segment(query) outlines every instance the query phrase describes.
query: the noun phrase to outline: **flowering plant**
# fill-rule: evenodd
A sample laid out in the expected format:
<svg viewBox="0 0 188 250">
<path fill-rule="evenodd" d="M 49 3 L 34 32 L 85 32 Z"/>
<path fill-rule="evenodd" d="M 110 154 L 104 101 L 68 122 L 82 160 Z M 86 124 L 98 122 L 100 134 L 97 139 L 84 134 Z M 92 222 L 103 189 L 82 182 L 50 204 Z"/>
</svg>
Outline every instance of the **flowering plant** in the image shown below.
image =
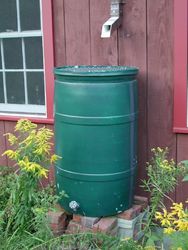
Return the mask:
<svg viewBox="0 0 188 250">
<path fill-rule="evenodd" d="M 17 123 L 15 127 L 15 132 L 18 132 L 18 136 L 13 135 L 15 134 L 9 133 L 5 134 L 8 138 L 8 140 L 11 146 L 14 146 L 14 150 L 11 149 L 4 152 L 3 155 L 7 155 L 10 159 L 16 161 L 16 165 L 18 165 L 21 172 L 29 174 L 35 179 L 39 179 L 43 177 L 47 178 L 48 168 L 50 164 L 58 160 L 59 157 L 55 154 L 51 155 L 51 148 L 53 144 L 50 141 L 53 135 L 52 131 L 44 127 L 37 129 L 37 125 L 25 119 L 20 119 Z"/>
<path fill-rule="evenodd" d="M 38 195 L 40 195 L 39 191 L 38 183 L 43 177 L 48 179 L 48 169 L 50 165 L 60 158 L 56 155 L 51 153 L 51 149 L 53 144 L 50 141 L 53 135 L 52 131 L 44 127 L 38 129 L 37 125 L 26 119 L 22 119 L 17 122 L 15 127 L 15 131 L 16 135 L 9 133 L 5 134 L 8 138 L 8 140 L 12 148 L 4 152 L 7 157 L 14 161 L 18 169 L 16 171 L 20 174 L 15 174 L 15 182 L 12 186 L 10 196 L 3 215 L 4 224 L 6 225 L 5 234 L 11 233 L 12 231 L 17 230 L 23 231 L 27 229 L 27 230 L 32 231 L 35 227 L 35 223 L 33 218 L 36 218 L 36 211 L 40 211 L 36 208 L 40 205 L 38 202 Z M 46 213 L 46 209 L 44 209 L 44 213 Z"/>
<path fill-rule="evenodd" d="M 167 159 L 168 153 L 168 148 L 163 149 L 159 147 L 152 149 L 153 156 L 151 160 L 147 165 L 147 171 L 148 179 L 143 181 L 143 186 L 145 190 L 150 194 L 150 209 L 148 213 L 148 219 L 145 225 L 144 230 L 144 236 L 143 241 L 147 244 L 156 244 L 153 242 L 158 240 L 155 234 L 153 234 L 153 229 L 156 225 L 155 220 L 155 215 L 159 208 L 163 208 L 165 207 L 163 203 L 164 198 L 168 198 L 173 202 L 171 198 L 168 195 L 168 193 L 173 191 L 177 184 L 178 178 L 184 175 L 185 169 L 183 165 L 181 164 L 176 165 L 173 159 L 169 160 Z"/>
<path fill-rule="evenodd" d="M 166 209 L 163 209 L 163 212 L 156 212 L 155 216 L 156 220 L 158 220 L 163 228 L 164 228 L 164 233 L 169 234 L 170 234 L 177 231 L 188 231 L 188 211 L 185 209 L 184 208 L 182 203 L 173 203 L 173 206 L 171 207 L 171 211 L 169 212 L 168 213 Z"/>
<path fill-rule="evenodd" d="M 170 240 L 170 245 L 172 250 L 187 250 L 188 242 L 188 211 L 186 207 L 185 209 L 182 203 L 173 203 L 172 207 L 171 207 L 169 212 L 165 209 L 162 210 L 162 212 L 156 212 L 155 217 L 157 221 L 159 221 L 160 225 L 163 227 L 164 239 L 166 238 Z"/>
</svg>

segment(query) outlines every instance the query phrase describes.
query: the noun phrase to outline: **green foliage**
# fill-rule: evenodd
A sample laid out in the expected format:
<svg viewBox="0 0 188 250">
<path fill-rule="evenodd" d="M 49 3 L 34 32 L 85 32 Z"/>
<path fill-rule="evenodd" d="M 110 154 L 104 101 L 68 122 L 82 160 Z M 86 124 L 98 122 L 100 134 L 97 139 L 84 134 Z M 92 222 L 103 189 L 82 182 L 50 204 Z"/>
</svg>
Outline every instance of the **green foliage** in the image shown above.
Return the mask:
<svg viewBox="0 0 188 250">
<path fill-rule="evenodd" d="M 19 211 L 17 203 L 9 203 L 11 199 L 12 194 L 14 193 L 14 189 L 16 184 L 13 182 L 8 185 L 10 191 L 9 198 L 6 197 L 7 205 L 0 212 L 0 240 L 1 244 L 0 249 L 30 249 L 34 246 L 53 238 L 52 232 L 49 227 L 46 214 L 51 209 L 53 209 L 59 198 L 58 196 L 54 195 L 54 186 L 49 186 L 43 189 L 35 190 L 35 194 L 32 194 L 32 206 L 27 207 L 27 204 L 22 203 Z M 0 178 L 2 179 L 4 178 L 9 179 L 7 174 Z M 15 174 L 15 178 L 18 178 L 17 174 Z M 25 213 L 28 217 L 26 219 Z M 25 217 L 23 219 L 21 215 Z M 31 214 L 30 216 L 29 211 Z"/>
<path fill-rule="evenodd" d="M 156 240 L 151 238 L 156 236 L 154 232 L 153 234 L 153 229 L 156 225 L 155 220 L 155 214 L 159 208 L 164 208 L 163 200 L 165 197 L 170 199 L 172 201 L 167 195 L 170 192 L 174 191 L 175 186 L 176 188 L 178 178 L 185 174 L 185 169 L 182 164 L 176 165 L 174 161 L 172 160 L 169 161 L 167 158 L 168 154 L 168 149 L 163 149 L 159 148 L 152 149 L 153 155 L 151 162 L 147 164 L 147 171 L 148 179 L 143 181 L 142 187 L 150 194 L 150 210 L 148 214 L 148 219 L 144 229 L 144 234 L 143 243 L 145 243 L 149 240 L 151 245 L 151 241 L 155 242 Z"/>
<path fill-rule="evenodd" d="M 32 249 L 58 249 L 56 250 L 65 249 L 70 249 L 89 250 L 145 250 L 139 244 L 134 241 L 130 239 L 131 240 L 120 240 L 119 238 L 105 235 L 100 233 L 96 234 L 90 233 L 79 233 L 81 234 L 68 235 L 64 235 L 60 237 L 41 244 L 34 248 Z M 48 248 L 44 247 L 48 246 Z"/>
<path fill-rule="evenodd" d="M 181 165 L 182 163 L 185 168 L 186 172 L 186 173 L 182 181 L 188 181 L 188 160 L 183 160 L 185 161 L 181 161 Z"/>
<path fill-rule="evenodd" d="M 11 189 L 12 186 L 15 181 L 15 177 L 16 178 L 13 172 L 10 171 L 10 168 L 4 166 L 0 166 L 0 211 L 2 211 L 4 210 L 6 206 L 10 195 Z"/>
<path fill-rule="evenodd" d="M 183 250 L 187 250 L 188 246 L 188 231 L 184 232 L 176 232 L 169 235 L 168 238 L 171 243 L 170 246 L 171 244 L 171 250 L 176 250 L 178 249 Z"/>
<path fill-rule="evenodd" d="M 10 133 L 6 134 L 7 137 L 12 149 L 6 151 L 3 155 L 7 155 L 7 157 L 16 162 L 16 172 L 9 172 L 9 169 L 5 167 L 0 167 L 0 180 L 1 184 L 0 199 L 0 242 L 3 242 L 0 248 L 5 249 L 11 249 L 11 245 L 15 244 L 16 239 L 23 238 L 30 239 L 34 242 L 38 241 L 43 242 L 48 239 L 52 238 L 52 234 L 48 224 L 46 215 L 48 211 L 54 207 L 60 197 L 54 195 L 54 187 L 49 186 L 43 189 L 39 187 L 39 183 L 43 178 L 47 178 L 48 170 L 50 164 L 56 161 L 59 157 L 51 154 L 52 143 L 50 141 L 53 135 L 52 131 L 44 127 L 37 129 L 37 125 L 30 122 L 30 121 L 22 119 L 16 125 L 15 129 L 16 135 Z M 21 245 L 20 240 L 19 243 Z"/>
</svg>

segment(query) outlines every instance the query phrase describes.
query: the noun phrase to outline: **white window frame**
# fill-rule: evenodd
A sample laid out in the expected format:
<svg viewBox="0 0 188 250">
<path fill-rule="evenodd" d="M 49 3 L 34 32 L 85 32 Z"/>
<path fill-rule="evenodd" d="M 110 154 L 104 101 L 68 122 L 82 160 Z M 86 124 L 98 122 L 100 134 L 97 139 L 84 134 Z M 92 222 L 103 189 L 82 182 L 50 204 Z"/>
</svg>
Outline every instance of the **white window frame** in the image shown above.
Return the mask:
<svg viewBox="0 0 188 250">
<path fill-rule="evenodd" d="M 20 16 L 19 0 L 16 0 L 17 21 L 18 31 L 9 32 L 0 32 L 0 47 L 1 53 L 2 69 L 0 69 L 0 72 L 2 72 L 3 78 L 3 84 L 4 98 L 5 102 L 4 104 L 0 104 L 0 115 L 21 116 L 37 117 L 46 118 L 47 116 L 46 84 L 45 81 L 46 77 L 45 76 L 45 59 L 44 52 L 43 29 L 43 18 L 42 11 L 43 13 L 42 4 L 42 0 L 38 0 L 40 1 L 40 20 L 41 30 L 21 31 Z M 6 83 L 6 72 L 23 72 L 24 77 L 25 103 L 26 104 L 8 104 L 7 102 Z M 3 43 L 3 39 L 5 38 L 21 38 L 22 44 L 22 52 L 23 68 L 21 69 L 5 69 L 5 65 Z M 27 37 L 41 37 L 42 39 L 43 57 L 43 69 L 26 69 L 25 45 L 24 40 Z M 34 105 L 28 104 L 28 100 L 27 79 L 27 72 L 43 72 L 44 74 L 44 91 L 45 105 Z"/>
</svg>

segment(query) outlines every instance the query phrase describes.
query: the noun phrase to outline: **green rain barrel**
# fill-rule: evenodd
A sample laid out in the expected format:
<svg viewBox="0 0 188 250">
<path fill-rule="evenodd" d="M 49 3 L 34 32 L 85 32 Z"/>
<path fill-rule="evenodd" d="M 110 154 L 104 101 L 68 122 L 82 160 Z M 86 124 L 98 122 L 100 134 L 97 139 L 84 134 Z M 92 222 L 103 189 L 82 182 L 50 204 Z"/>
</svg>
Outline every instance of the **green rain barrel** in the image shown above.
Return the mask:
<svg viewBox="0 0 188 250">
<path fill-rule="evenodd" d="M 56 184 L 58 192 L 64 191 L 67 195 L 60 200 L 60 204 L 66 211 L 91 217 L 96 217 L 113 215 L 121 212 L 127 209 L 132 205 L 136 171 L 137 165 L 137 132 L 138 102 L 137 83 L 136 76 L 139 70 L 135 67 L 115 66 L 67 66 L 55 68 L 55 148 L 56 154 L 62 157 L 56 165 Z"/>
</svg>

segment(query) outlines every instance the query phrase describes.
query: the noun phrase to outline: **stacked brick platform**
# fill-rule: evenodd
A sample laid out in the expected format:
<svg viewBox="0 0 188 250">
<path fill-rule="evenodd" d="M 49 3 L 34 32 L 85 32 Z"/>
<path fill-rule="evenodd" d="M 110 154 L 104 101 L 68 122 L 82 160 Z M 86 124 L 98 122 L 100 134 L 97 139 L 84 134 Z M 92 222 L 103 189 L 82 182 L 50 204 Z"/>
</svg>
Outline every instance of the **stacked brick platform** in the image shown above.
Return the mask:
<svg viewBox="0 0 188 250">
<path fill-rule="evenodd" d="M 87 217 L 79 215 L 74 214 L 73 216 L 67 215 L 66 211 L 50 212 L 48 214 L 49 222 L 52 230 L 55 235 L 59 235 L 64 233 L 71 234 L 85 232 L 91 232 L 95 233 L 100 232 L 115 236 L 118 236 L 118 232 L 120 223 L 126 225 L 126 223 L 130 225 L 131 223 L 134 225 L 136 220 L 145 212 L 143 212 L 148 206 L 148 199 L 144 197 L 138 196 L 134 196 L 134 205 L 129 209 L 115 216 L 98 218 L 99 217 Z M 134 238 L 134 236 L 138 233 L 136 228 L 131 229 L 136 232 L 131 232 L 130 236 Z M 125 230 L 125 235 L 129 235 L 130 228 L 126 233 L 126 227 Z"/>
</svg>

